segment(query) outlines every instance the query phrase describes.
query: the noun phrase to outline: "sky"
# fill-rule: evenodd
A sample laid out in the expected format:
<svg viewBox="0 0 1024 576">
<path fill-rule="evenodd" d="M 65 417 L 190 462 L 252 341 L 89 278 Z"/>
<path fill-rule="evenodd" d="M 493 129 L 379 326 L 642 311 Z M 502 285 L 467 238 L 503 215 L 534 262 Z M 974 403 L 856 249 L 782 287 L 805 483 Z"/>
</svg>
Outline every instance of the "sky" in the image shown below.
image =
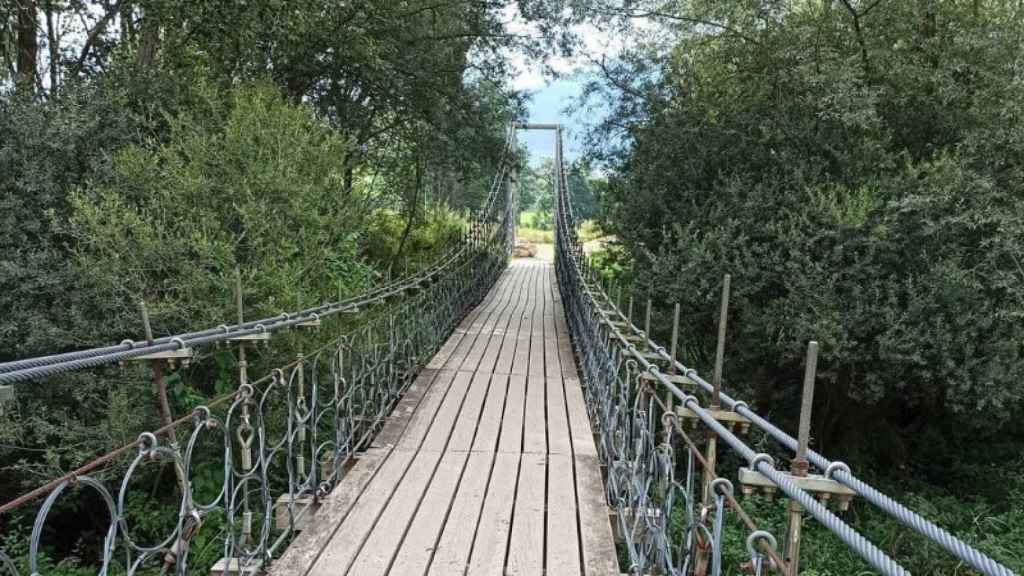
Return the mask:
<svg viewBox="0 0 1024 576">
<path fill-rule="evenodd" d="M 569 114 L 565 109 L 573 103 L 580 96 L 584 79 L 575 76 L 543 81 L 542 87 L 531 89 L 532 99 L 528 105 L 530 123 L 562 123 L 566 131 L 565 155 L 567 160 L 576 159 L 580 154 L 580 140 L 584 126 L 580 119 Z M 531 164 L 535 166 L 540 164 L 544 159 L 553 157 L 554 145 L 554 133 L 550 131 L 541 131 L 521 131 L 519 135 L 520 141 L 526 144 L 530 152 Z"/>
<path fill-rule="evenodd" d="M 582 138 L 586 124 L 592 123 L 591 118 L 585 123 L 583 118 L 569 114 L 567 110 L 580 96 L 591 66 L 588 59 L 615 55 L 622 47 L 622 36 L 613 37 L 590 23 L 576 25 L 574 31 L 581 41 L 582 45 L 578 55 L 570 58 L 554 56 L 542 63 L 530 62 L 522 54 L 514 53 L 508 55 L 515 72 L 513 88 L 530 93 L 532 97 L 528 109 L 530 123 L 562 123 L 566 134 L 565 151 L 566 159 L 571 161 L 579 156 L 582 151 Z M 554 134 L 549 131 L 520 131 L 520 142 L 525 142 L 530 152 L 531 164 L 536 166 L 546 158 L 553 158 Z M 517 2 L 508 2 L 503 15 L 510 33 L 519 34 L 537 34 L 535 27 L 520 16 Z M 557 76 L 553 78 L 544 73 L 545 67 Z"/>
</svg>

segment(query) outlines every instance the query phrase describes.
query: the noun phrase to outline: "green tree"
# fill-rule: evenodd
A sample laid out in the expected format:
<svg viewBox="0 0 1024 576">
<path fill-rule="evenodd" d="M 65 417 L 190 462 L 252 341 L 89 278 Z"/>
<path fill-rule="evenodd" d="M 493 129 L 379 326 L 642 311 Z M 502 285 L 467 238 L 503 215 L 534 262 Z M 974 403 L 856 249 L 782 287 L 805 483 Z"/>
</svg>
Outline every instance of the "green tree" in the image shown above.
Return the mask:
<svg viewBox="0 0 1024 576">
<path fill-rule="evenodd" d="M 858 453 L 897 470 L 936 456 L 937 439 L 949 446 L 1005 430 L 1022 412 L 1024 269 L 1020 268 L 1024 220 L 1024 103 L 1019 66 L 1024 25 L 1018 3 L 850 2 L 800 3 L 767 11 L 739 2 L 686 2 L 670 9 L 639 1 L 627 9 L 590 6 L 622 27 L 640 15 L 656 18 L 669 33 L 665 43 L 638 42 L 617 61 L 604 63 L 590 96 L 611 96 L 611 116 L 590 139 L 613 144 L 595 154 L 612 168 L 608 191 L 602 196 L 608 226 L 631 255 L 641 292 L 650 290 L 662 306 L 683 304 L 686 339 L 704 362 L 711 356 L 719 278 L 732 272 L 735 291 L 726 375 L 732 387 L 792 416 L 798 392 L 802 349 L 810 338 L 823 342 L 815 438 L 830 453 Z"/>
</svg>

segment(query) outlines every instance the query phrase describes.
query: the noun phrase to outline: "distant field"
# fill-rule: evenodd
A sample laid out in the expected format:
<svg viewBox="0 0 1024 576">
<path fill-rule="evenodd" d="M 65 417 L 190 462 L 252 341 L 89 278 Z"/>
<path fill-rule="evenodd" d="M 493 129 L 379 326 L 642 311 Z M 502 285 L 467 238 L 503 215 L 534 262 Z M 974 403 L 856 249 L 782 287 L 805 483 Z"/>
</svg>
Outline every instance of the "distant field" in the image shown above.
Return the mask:
<svg viewBox="0 0 1024 576">
<path fill-rule="evenodd" d="M 554 231 L 542 228 L 536 226 L 540 215 L 535 211 L 524 211 L 519 214 L 519 225 L 517 229 L 517 236 L 520 240 L 541 244 L 550 244 L 554 242 Z M 580 226 L 579 233 L 581 241 L 588 242 L 603 238 L 605 234 L 593 220 L 586 220 Z"/>
</svg>

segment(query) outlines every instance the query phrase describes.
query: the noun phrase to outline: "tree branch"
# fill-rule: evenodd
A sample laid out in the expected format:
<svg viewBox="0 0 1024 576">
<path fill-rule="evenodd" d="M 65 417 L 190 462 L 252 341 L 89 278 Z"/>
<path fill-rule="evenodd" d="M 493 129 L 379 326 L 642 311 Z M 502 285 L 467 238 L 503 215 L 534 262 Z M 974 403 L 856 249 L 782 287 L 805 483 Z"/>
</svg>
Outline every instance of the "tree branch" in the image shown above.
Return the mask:
<svg viewBox="0 0 1024 576">
<path fill-rule="evenodd" d="M 727 24 L 705 19 L 679 15 L 669 13 L 655 10 L 640 11 L 625 9 L 620 10 L 606 9 L 598 9 L 598 11 L 608 15 L 616 15 L 631 19 L 655 18 L 708 26 L 714 28 L 724 31 L 750 43 L 760 46 L 761 42 L 737 29 Z"/>
<path fill-rule="evenodd" d="M 108 6 L 103 16 L 94 26 L 88 34 L 72 72 L 73 75 L 77 76 L 81 70 L 91 50 L 92 46 L 113 17 L 118 11 L 122 0 L 119 0 L 112 5 Z"/>
<path fill-rule="evenodd" d="M 854 8 L 849 0 L 841 0 L 841 2 L 847 10 L 851 16 L 855 35 L 858 44 L 860 48 L 862 64 L 865 75 L 869 75 L 871 70 L 871 66 L 860 22 L 862 15 Z M 876 0 L 872 5 L 868 7 L 868 11 L 872 9 L 880 3 L 880 0 Z"/>
</svg>

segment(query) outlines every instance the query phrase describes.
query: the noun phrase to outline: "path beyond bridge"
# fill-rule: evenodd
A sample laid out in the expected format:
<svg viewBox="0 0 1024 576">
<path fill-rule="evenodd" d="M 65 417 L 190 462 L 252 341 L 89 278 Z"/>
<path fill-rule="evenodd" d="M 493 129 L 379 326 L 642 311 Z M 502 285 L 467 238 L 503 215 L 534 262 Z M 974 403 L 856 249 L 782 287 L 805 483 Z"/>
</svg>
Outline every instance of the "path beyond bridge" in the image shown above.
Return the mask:
<svg viewBox="0 0 1024 576">
<path fill-rule="evenodd" d="M 374 442 L 319 508 L 315 523 L 299 535 L 270 572 L 279 576 L 510 574 L 619 574 L 599 463 L 551 263 L 524 258 L 513 262 L 484 300 L 462 323 L 406 393 Z"/>
</svg>

